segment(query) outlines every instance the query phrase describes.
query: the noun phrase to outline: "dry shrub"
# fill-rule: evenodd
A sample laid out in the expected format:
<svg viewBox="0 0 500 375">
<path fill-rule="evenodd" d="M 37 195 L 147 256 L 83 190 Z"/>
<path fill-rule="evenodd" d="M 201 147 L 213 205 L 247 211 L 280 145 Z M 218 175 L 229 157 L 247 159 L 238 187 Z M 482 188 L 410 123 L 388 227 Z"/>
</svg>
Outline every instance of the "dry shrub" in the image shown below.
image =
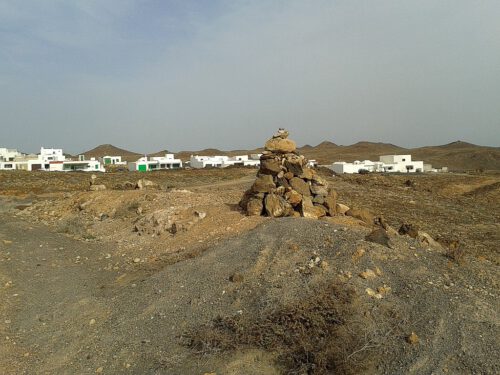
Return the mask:
<svg viewBox="0 0 500 375">
<path fill-rule="evenodd" d="M 291 305 L 270 308 L 257 314 L 239 315 L 231 317 L 219 317 L 210 323 L 183 335 L 184 344 L 200 354 L 208 354 L 236 350 L 253 347 L 277 353 L 278 364 L 288 374 L 355 374 L 365 371 L 373 366 L 373 358 L 382 338 L 373 326 L 373 322 L 363 314 L 362 309 L 354 307 L 356 298 L 353 291 L 333 285 L 316 288 L 316 293 L 308 298 L 297 300 Z"/>
<path fill-rule="evenodd" d="M 454 240 L 447 243 L 446 244 L 446 256 L 458 264 L 463 264 L 463 263 L 465 259 L 465 252 L 464 248 L 458 240 Z"/>
<path fill-rule="evenodd" d="M 136 201 L 131 201 L 133 202 L 125 202 L 117 207 L 114 216 L 114 218 L 126 218 L 134 215 L 139 207 L 140 207 L 140 203 Z"/>
<path fill-rule="evenodd" d="M 87 233 L 85 225 L 83 221 L 79 216 L 73 216 L 61 221 L 56 229 L 59 233 L 63 233 L 71 235 L 83 236 Z"/>
</svg>

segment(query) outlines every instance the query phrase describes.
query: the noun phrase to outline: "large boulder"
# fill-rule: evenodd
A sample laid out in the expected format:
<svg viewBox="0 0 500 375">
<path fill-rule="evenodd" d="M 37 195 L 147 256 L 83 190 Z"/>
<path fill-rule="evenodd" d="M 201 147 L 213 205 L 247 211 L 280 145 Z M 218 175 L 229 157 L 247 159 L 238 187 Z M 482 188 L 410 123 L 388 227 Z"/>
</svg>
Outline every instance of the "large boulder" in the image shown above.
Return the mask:
<svg viewBox="0 0 500 375">
<path fill-rule="evenodd" d="M 289 182 L 293 190 L 297 191 L 300 194 L 304 196 L 311 196 L 311 193 L 309 184 L 303 180 L 297 177 L 295 177 L 291 179 L 290 178 Z"/>
<path fill-rule="evenodd" d="M 304 196 L 300 205 L 300 213 L 302 217 L 309 218 L 317 219 L 325 215 L 325 210 L 320 208 L 320 207 L 313 205 L 311 198 L 307 196 Z"/>
<path fill-rule="evenodd" d="M 271 193 L 266 196 L 264 202 L 265 210 L 268 216 L 273 217 L 280 217 L 289 216 L 291 209 L 291 205 L 287 202 L 281 196 Z"/>
<path fill-rule="evenodd" d="M 303 161 L 301 158 L 297 157 L 292 157 L 294 158 L 288 158 L 285 162 L 284 164 L 287 170 L 295 176 L 299 177 L 300 176 L 304 173 Z"/>
<path fill-rule="evenodd" d="M 327 208 L 329 216 L 334 216 L 337 212 L 337 197 L 338 195 L 336 191 L 332 190 L 330 190 L 327 195 L 324 199 L 324 206 Z"/>
<path fill-rule="evenodd" d="M 303 179 L 310 180 L 312 180 L 314 176 L 314 170 L 308 167 L 304 167 L 302 171 L 302 174 L 297 177 L 299 177 Z"/>
<path fill-rule="evenodd" d="M 252 198 L 248 200 L 246 207 L 247 214 L 250 216 L 259 216 L 263 213 L 264 205 L 262 199 L 256 198 Z"/>
<path fill-rule="evenodd" d="M 365 237 L 365 240 L 369 242 L 377 243 L 384 246 L 391 248 L 391 245 L 390 238 L 385 229 L 379 227 L 377 228 L 376 228 Z"/>
<path fill-rule="evenodd" d="M 287 153 L 294 152 L 296 149 L 296 144 L 293 140 L 281 138 L 273 138 L 269 140 L 268 140 L 265 145 L 265 149 L 268 151 L 278 153 Z"/>
<path fill-rule="evenodd" d="M 278 160 L 273 158 L 271 159 L 261 159 L 261 162 L 260 173 L 265 174 L 277 175 L 278 173 L 282 171 L 282 169 L 281 162 Z"/>
<path fill-rule="evenodd" d="M 276 187 L 275 183 L 274 183 L 272 175 L 259 175 L 255 181 L 252 187 L 252 191 L 258 193 L 268 193 L 275 189 Z"/>
<path fill-rule="evenodd" d="M 368 210 L 364 209 L 350 208 L 345 214 L 346 216 L 350 216 L 362 221 L 366 224 L 370 226 L 374 226 L 374 220 L 375 218 L 373 214 L 368 211 Z"/>
<path fill-rule="evenodd" d="M 293 206 L 295 207 L 296 206 L 302 201 L 302 195 L 297 192 L 298 191 L 292 190 L 287 192 L 286 191 L 285 196 L 286 200 Z"/>
<path fill-rule="evenodd" d="M 328 194 L 328 189 L 327 187 L 322 185 L 318 185 L 314 183 L 312 183 L 310 187 L 311 192 L 315 195 L 327 196 Z"/>
</svg>

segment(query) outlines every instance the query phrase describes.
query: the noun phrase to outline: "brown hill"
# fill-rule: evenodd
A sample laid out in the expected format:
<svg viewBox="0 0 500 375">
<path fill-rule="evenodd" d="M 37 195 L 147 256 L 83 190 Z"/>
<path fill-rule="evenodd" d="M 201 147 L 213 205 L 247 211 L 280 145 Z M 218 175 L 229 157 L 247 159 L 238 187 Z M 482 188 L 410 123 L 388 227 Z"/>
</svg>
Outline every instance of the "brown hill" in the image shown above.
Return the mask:
<svg viewBox="0 0 500 375">
<path fill-rule="evenodd" d="M 321 164 L 329 164 L 336 161 L 372 160 L 377 160 L 380 155 L 406 152 L 406 149 L 390 144 L 384 143 L 362 142 L 347 146 L 336 145 L 335 143 L 329 142 L 323 142 L 316 146 L 309 148 L 299 148 L 299 152 L 303 153 L 307 158 L 316 160 Z"/>
<path fill-rule="evenodd" d="M 380 155 L 397 154 L 411 154 L 414 160 L 421 160 L 436 167 L 448 166 L 450 170 L 456 171 L 481 169 L 488 170 L 500 170 L 500 147 L 493 147 L 481 146 L 461 141 L 458 141 L 443 145 L 414 148 L 404 148 L 388 143 L 362 141 L 351 145 L 338 145 L 329 141 L 325 141 L 315 146 L 306 145 L 297 149 L 309 159 L 315 159 L 321 164 L 329 164 L 336 161 L 342 161 L 351 162 L 355 160 L 378 160 Z M 138 153 L 125 150 L 106 143 L 84 153 L 88 157 L 101 157 L 107 155 L 120 155 L 125 161 L 133 161 L 144 155 Z M 250 150 L 236 150 L 226 151 L 213 148 L 208 148 L 203 150 L 193 151 L 181 151 L 174 154 L 183 161 L 188 161 L 191 155 L 205 155 L 209 156 L 220 155 L 234 156 L 262 152 L 262 148 Z M 165 149 L 148 155 L 153 156 L 162 156 L 170 151 Z"/>
<path fill-rule="evenodd" d="M 473 170 L 477 169 L 492 170 L 500 170 L 500 148 L 496 147 L 486 147 L 458 141 L 449 144 L 438 146 L 430 146 L 411 149 L 410 151 L 414 160 L 420 160 L 438 167 L 443 166 L 447 166 L 452 170 Z"/>
<path fill-rule="evenodd" d="M 324 142 L 314 147 L 305 147 L 299 148 L 300 152 L 310 159 L 315 159 L 321 164 L 329 164 L 335 161 L 342 161 L 351 162 L 355 160 L 378 160 L 380 155 L 397 154 L 411 154 L 414 160 L 422 160 L 427 164 L 431 164 L 435 167 L 441 167 L 446 166 L 451 170 L 457 171 L 482 169 L 487 170 L 500 170 L 500 148 L 494 147 L 481 146 L 461 141 L 457 141 L 448 144 L 436 146 L 429 146 L 409 149 L 386 143 L 362 142 L 347 146 L 338 146 L 332 143 Z"/>
<path fill-rule="evenodd" d="M 121 156 L 123 161 L 134 161 L 144 155 L 139 153 L 129 151 L 109 144 L 104 144 L 96 147 L 95 148 L 82 153 L 88 158 L 92 157 L 96 158 L 106 156 Z"/>
</svg>

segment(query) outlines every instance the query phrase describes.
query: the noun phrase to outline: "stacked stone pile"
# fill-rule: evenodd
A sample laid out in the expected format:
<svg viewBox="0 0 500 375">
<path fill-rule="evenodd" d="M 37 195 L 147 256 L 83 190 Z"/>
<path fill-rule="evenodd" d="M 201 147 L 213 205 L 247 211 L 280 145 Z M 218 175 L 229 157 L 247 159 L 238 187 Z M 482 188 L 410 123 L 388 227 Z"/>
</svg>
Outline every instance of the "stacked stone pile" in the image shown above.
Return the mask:
<svg viewBox="0 0 500 375">
<path fill-rule="evenodd" d="M 266 142 L 264 151 L 260 159 L 261 165 L 254 183 L 250 189 L 246 191 L 239 205 L 250 215 L 267 215 L 272 217 L 299 216 L 310 218 L 319 218 L 325 216 L 332 216 L 336 215 L 337 193 L 329 187 L 326 181 L 318 175 L 316 171 L 307 166 L 308 162 L 305 157 L 297 153 L 295 141 L 288 139 L 288 132 L 281 128 L 273 137 Z"/>
</svg>

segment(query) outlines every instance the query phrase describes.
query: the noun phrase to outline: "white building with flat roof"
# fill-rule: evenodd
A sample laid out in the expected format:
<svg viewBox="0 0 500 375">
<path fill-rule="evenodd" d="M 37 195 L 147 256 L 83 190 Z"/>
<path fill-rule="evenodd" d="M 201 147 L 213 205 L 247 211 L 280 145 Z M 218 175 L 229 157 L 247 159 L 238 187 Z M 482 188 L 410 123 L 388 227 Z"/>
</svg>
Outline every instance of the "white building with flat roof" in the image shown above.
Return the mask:
<svg viewBox="0 0 500 375">
<path fill-rule="evenodd" d="M 351 163 L 341 162 L 334 162 L 330 168 L 336 173 L 341 174 L 348 173 L 346 174 L 369 172 L 383 172 L 394 173 L 398 172 L 403 173 L 424 172 L 424 165 L 423 161 L 412 161 L 411 155 L 384 155 L 380 157 L 378 162 L 374 162 L 369 160 L 359 161 L 355 161 Z"/>
<path fill-rule="evenodd" d="M 18 150 L 16 149 L 0 148 L 0 162 L 12 162 L 14 161 L 16 157 L 18 157 L 22 156 L 22 153 L 18 152 Z"/>
<path fill-rule="evenodd" d="M 190 160 L 190 167 L 199 169 L 210 167 L 219 168 L 223 168 L 236 165 L 245 166 L 260 166 L 260 158 L 261 154 L 252 154 L 250 155 L 242 155 L 230 157 L 228 156 L 207 156 L 191 155 Z"/>
<path fill-rule="evenodd" d="M 144 172 L 149 171 L 162 170 L 175 169 L 182 168 L 182 163 L 181 159 L 177 159 L 174 154 L 165 154 L 165 156 L 148 158 L 147 156 L 142 157 L 135 162 L 128 163 L 129 171 L 139 171 Z"/>
<path fill-rule="evenodd" d="M 100 157 L 99 159 L 105 166 L 108 165 L 126 165 L 127 163 L 126 161 L 122 161 L 122 157 L 120 156 L 111 156 L 107 155 L 107 156 Z"/>
</svg>

